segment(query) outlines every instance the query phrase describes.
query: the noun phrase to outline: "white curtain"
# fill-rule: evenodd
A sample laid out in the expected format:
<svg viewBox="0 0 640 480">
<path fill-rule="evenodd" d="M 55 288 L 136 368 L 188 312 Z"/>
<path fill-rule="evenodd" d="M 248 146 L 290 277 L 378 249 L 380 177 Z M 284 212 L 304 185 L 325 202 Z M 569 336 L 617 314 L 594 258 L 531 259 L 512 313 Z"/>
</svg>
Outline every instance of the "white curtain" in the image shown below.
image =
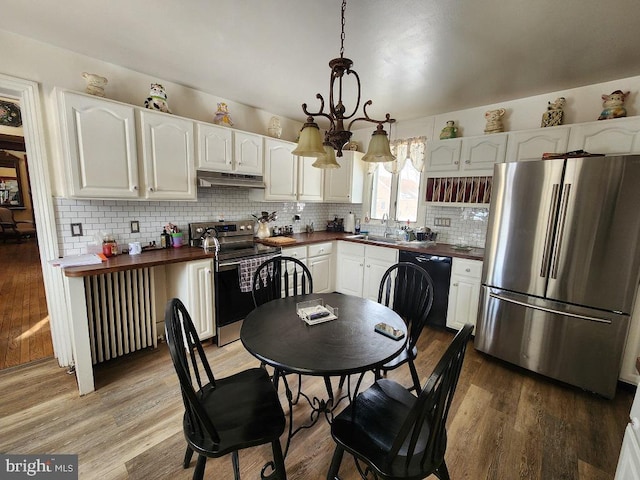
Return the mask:
<svg viewBox="0 0 640 480">
<path fill-rule="evenodd" d="M 421 136 L 405 139 L 398 139 L 390 142 L 390 148 L 392 153 L 396 156 L 396 160 L 392 162 L 386 162 L 382 164 L 387 171 L 393 174 L 399 173 L 403 168 L 408 159 L 417 171 L 421 172 L 424 168 L 424 164 L 426 148 L 426 137 Z M 369 165 L 369 173 L 373 173 L 378 167 L 379 163 L 373 163 Z"/>
</svg>

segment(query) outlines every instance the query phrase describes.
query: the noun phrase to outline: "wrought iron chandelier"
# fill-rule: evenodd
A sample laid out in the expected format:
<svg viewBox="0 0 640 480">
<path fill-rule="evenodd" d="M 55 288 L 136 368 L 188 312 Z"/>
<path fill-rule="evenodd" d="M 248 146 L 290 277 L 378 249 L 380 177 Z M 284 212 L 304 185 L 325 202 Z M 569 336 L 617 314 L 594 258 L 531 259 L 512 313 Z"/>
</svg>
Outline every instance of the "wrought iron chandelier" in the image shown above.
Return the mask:
<svg viewBox="0 0 640 480">
<path fill-rule="evenodd" d="M 335 159 L 336 155 L 341 158 L 343 149 L 352 136 L 351 127 L 356 121 L 365 121 L 378 124 L 371 138 L 368 150 L 362 161 L 371 162 L 387 162 L 395 160 L 390 150 L 387 134 L 383 127 L 385 123 L 391 124 L 395 122 L 388 112 L 383 120 L 372 119 L 367 113 L 367 109 L 373 102 L 369 99 L 363 106 L 363 116 L 354 118 L 360 105 L 361 95 L 361 88 L 360 79 L 356 71 L 351 69 L 353 61 L 344 57 L 345 19 L 346 0 L 343 0 L 341 12 L 341 38 L 340 57 L 332 59 L 329 63 L 331 70 L 328 113 L 324 112 L 325 100 L 319 92 L 315 97 L 320 100 L 320 109 L 316 112 L 309 112 L 306 103 L 302 104 L 302 110 L 307 116 L 306 122 L 303 126 L 297 146 L 293 153 L 297 155 L 311 157 L 319 157 L 312 165 L 318 168 L 336 168 L 340 166 Z M 345 75 L 351 75 L 355 78 L 357 87 L 357 100 L 355 106 L 350 114 L 346 114 L 346 108 L 342 100 L 343 86 L 343 79 Z M 323 142 L 318 125 L 313 117 L 323 117 L 329 120 L 330 128 L 325 133 Z M 337 96 L 337 102 L 335 102 L 335 91 L 336 85 L 338 89 Z M 346 130 L 344 123 L 349 120 Z"/>
</svg>

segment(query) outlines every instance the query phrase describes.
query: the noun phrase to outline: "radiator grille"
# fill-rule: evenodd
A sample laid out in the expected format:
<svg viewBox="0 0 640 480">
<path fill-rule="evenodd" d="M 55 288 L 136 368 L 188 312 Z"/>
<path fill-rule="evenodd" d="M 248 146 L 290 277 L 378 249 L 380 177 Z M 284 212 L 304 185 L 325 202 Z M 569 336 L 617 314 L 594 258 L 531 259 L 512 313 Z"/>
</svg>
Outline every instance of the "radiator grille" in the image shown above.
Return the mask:
<svg viewBox="0 0 640 480">
<path fill-rule="evenodd" d="M 92 359 L 93 364 L 103 362 L 144 348 L 157 346 L 155 315 L 154 275 L 151 268 L 140 269 L 92 276 L 84 278 Z"/>
</svg>

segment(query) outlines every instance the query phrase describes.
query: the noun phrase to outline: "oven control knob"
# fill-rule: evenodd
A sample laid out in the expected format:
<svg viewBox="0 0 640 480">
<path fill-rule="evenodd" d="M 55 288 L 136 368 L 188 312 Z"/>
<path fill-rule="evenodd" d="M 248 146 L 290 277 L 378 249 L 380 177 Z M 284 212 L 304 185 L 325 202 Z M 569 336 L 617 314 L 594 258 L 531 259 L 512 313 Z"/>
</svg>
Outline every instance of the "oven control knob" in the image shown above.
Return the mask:
<svg viewBox="0 0 640 480">
<path fill-rule="evenodd" d="M 240 225 L 240 231 L 242 231 L 246 228 L 245 227 L 244 225 Z"/>
<path fill-rule="evenodd" d="M 252 230 L 252 225 L 247 225 L 246 228 L 248 230 Z"/>
<path fill-rule="evenodd" d="M 202 227 L 198 227 L 197 229 L 196 227 L 196 233 L 201 234 L 205 231 L 204 230 Z"/>
</svg>

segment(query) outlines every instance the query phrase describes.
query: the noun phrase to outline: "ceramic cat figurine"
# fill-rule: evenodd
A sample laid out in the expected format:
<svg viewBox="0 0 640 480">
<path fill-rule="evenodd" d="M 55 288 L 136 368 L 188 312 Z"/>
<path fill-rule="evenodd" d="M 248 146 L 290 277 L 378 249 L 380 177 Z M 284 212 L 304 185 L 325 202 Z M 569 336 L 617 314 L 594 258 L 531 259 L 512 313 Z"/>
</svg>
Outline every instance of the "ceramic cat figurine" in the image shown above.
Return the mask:
<svg viewBox="0 0 640 480">
<path fill-rule="evenodd" d="M 217 110 L 215 113 L 213 123 L 219 125 L 234 126 L 232 121 L 229 113 L 227 104 L 223 102 L 217 104 Z"/>
<path fill-rule="evenodd" d="M 627 113 L 624 103 L 630 92 L 628 91 L 625 93 L 620 90 L 616 90 L 609 95 L 602 95 L 603 105 L 604 108 L 599 117 L 598 120 L 612 119 L 615 118 L 626 117 Z"/>
<path fill-rule="evenodd" d="M 166 113 L 172 113 L 169 109 L 167 101 L 167 96 L 163 86 L 161 84 L 153 83 L 152 82 L 150 90 L 150 96 L 145 100 L 144 104 L 145 108 L 156 110 Z"/>
</svg>

